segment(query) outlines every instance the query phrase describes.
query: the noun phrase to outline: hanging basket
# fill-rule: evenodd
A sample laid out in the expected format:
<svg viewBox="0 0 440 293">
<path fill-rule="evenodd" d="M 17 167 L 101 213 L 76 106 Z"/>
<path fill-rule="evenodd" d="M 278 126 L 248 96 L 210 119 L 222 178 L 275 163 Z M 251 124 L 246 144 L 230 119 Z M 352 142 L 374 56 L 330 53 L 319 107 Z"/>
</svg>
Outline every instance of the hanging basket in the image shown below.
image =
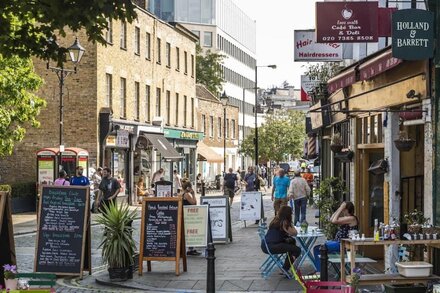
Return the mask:
<svg viewBox="0 0 440 293">
<path fill-rule="evenodd" d="M 398 139 L 393 141 L 397 149 L 400 151 L 406 152 L 411 150 L 413 147 L 415 143 L 415 140 L 411 139 L 406 139 L 404 140 Z"/>
<path fill-rule="evenodd" d="M 354 152 L 350 150 L 345 150 L 347 151 L 342 151 L 334 155 L 334 158 L 338 159 L 343 163 L 347 163 L 351 162 L 354 155 Z"/>
<path fill-rule="evenodd" d="M 331 151 L 335 153 L 340 153 L 342 151 L 343 147 L 343 145 L 333 144 L 331 144 L 330 147 Z"/>
</svg>

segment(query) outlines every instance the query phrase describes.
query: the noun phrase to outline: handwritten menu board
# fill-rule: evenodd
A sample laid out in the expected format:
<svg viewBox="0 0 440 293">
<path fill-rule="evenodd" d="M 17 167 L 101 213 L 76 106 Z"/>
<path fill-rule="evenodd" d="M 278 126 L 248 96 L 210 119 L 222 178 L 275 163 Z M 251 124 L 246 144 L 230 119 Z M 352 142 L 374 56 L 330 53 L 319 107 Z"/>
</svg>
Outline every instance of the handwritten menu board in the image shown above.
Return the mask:
<svg viewBox="0 0 440 293">
<path fill-rule="evenodd" d="M 39 208 L 39 216 L 35 265 L 34 272 L 49 272 L 61 275 L 82 275 L 84 255 L 84 247 L 86 235 L 89 200 L 89 193 L 87 187 L 72 186 L 65 187 L 61 186 L 43 186 L 42 191 Z"/>
</svg>

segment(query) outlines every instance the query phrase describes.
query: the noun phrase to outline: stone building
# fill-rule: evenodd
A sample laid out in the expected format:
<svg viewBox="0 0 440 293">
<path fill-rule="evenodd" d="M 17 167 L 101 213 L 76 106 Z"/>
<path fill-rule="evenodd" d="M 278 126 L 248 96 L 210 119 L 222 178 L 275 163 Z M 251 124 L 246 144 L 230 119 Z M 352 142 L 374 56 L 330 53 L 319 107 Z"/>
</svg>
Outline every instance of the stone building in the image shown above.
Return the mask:
<svg viewBox="0 0 440 293">
<path fill-rule="evenodd" d="M 179 153 L 164 135 L 164 128 L 182 130 L 190 134 L 186 137 L 199 137 L 195 129 L 197 125 L 195 90 L 195 50 L 197 37 L 178 23 L 168 24 L 143 9 L 136 8 L 138 16 L 131 24 L 114 20 L 109 22 L 109 29 L 105 34 L 107 45 L 89 43 L 84 32 L 70 33 L 59 42 L 68 47 L 76 36 L 86 51 L 76 73 L 66 77 L 64 89 L 64 147 L 81 147 L 89 152 L 89 167 L 108 166 L 126 185 L 126 194 L 131 194 L 137 176 L 143 175 L 148 185 L 152 173 L 160 167 L 165 169 L 165 179 L 170 179 L 172 168 L 194 176 L 196 155 L 186 156 L 181 148 Z M 59 147 L 59 113 L 60 102 L 59 93 L 59 81 L 56 75 L 46 68 L 46 64 L 40 60 L 35 60 L 35 69 L 46 81 L 38 94 L 47 100 L 47 106 L 40 115 L 41 127 L 37 129 L 29 129 L 23 141 L 17 145 L 12 156 L 2 159 L 0 163 L 0 175 L 5 182 L 28 181 L 36 181 L 36 150 L 47 147 Z M 192 171 L 183 169 L 189 166 L 194 166 Z M 194 160 L 190 165 L 184 160 Z"/>
</svg>

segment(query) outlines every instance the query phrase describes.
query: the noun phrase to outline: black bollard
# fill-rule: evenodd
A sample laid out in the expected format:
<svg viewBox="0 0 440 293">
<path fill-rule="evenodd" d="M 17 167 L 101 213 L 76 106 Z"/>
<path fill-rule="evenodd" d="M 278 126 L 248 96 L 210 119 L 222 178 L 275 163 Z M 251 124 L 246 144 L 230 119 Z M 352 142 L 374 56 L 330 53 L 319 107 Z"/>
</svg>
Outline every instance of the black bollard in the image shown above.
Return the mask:
<svg viewBox="0 0 440 293">
<path fill-rule="evenodd" d="M 206 292 L 209 293 L 214 293 L 215 291 L 215 248 L 213 243 L 209 243 L 207 249 L 207 281 Z"/>
<path fill-rule="evenodd" d="M 206 193 L 205 187 L 205 183 L 206 182 L 202 181 L 201 186 L 201 196 L 205 196 L 205 191 Z"/>
<path fill-rule="evenodd" d="M 328 252 L 327 248 L 325 244 L 324 244 L 320 246 L 320 262 L 321 266 L 320 271 L 320 280 L 323 281 L 328 281 Z"/>
</svg>

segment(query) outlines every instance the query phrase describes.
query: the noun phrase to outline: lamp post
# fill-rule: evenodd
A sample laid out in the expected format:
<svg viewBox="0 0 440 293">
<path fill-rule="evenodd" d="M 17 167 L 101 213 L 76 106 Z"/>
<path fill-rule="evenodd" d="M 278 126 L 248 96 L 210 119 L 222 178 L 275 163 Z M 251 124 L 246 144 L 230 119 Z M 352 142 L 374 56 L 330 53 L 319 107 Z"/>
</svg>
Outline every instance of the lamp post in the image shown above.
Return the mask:
<svg viewBox="0 0 440 293">
<path fill-rule="evenodd" d="M 62 170 L 61 157 L 62 152 L 64 152 L 64 141 L 63 132 L 64 128 L 63 124 L 64 114 L 63 91 L 64 81 L 66 77 L 72 73 L 77 73 L 77 65 L 81 60 L 85 50 L 80 44 L 78 39 L 76 36 L 74 43 L 68 48 L 60 47 L 59 49 L 65 53 L 68 52 L 70 60 L 74 64 L 74 69 L 64 69 L 64 60 L 62 59 L 58 60 L 58 63 L 56 67 L 51 67 L 48 61 L 47 68 L 56 73 L 59 81 L 59 162 L 58 171 Z M 65 56 L 60 54 L 61 58 Z"/>
<path fill-rule="evenodd" d="M 223 128 L 224 146 L 223 152 L 224 156 L 224 159 L 223 176 L 226 174 L 226 110 L 228 103 L 228 96 L 227 96 L 225 91 L 224 91 L 220 98 L 220 100 L 223 106 Z"/>
<path fill-rule="evenodd" d="M 256 166 L 255 172 L 258 172 L 258 124 L 257 108 L 258 102 L 258 67 L 268 67 L 274 69 L 276 69 L 277 65 L 271 65 L 257 66 L 256 64 L 255 69 L 255 168 Z"/>
</svg>

